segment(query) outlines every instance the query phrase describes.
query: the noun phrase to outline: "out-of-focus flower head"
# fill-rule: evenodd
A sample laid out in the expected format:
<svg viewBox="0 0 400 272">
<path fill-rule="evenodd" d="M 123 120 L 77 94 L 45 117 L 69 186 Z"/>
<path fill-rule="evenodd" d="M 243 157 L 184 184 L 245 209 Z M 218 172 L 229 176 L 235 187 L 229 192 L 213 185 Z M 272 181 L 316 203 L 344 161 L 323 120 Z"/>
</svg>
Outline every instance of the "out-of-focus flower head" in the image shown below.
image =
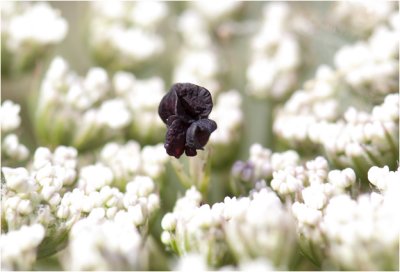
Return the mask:
<svg viewBox="0 0 400 272">
<path fill-rule="evenodd" d="M 7 271 L 20 270 L 31 270 L 33 265 L 36 260 L 36 255 L 37 248 L 42 241 L 45 235 L 45 230 L 43 226 L 39 224 L 34 224 L 30 226 L 23 226 L 17 230 L 11 231 L 5 234 L 1 233 L 0 243 L 1 253 L 1 261 L 2 269 Z"/>
<path fill-rule="evenodd" d="M 333 11 L 331 15 L 333 21 L 352 33 L 352 34 L 360 36 L 367 36 L 380 24 L 386 22 L 388 18 L 398 7 L 396 9 L 396 2 L 386 1 L 342 1 L 334 3 Z"/>
<path fill-rule="evenodd" d="M 321 223 L 321 229 L 325 238 L 328 241 L 326 250 L 329 260 L 336 269 L 346 269 L 350 270 L 354 269 L 375 270 L 397 270 L 399 267 L 399 238 L 400 223 L 397 208 L 399 204 L 398 187 L 396 197 L 389 194 L 382 194 L 374 193 L 360 195 L 356 200 L 351 199 L 348 195 L 341 195 L 333 197 L 327 205 L 323 219 Z"/>
<path fill-rule="evenodd" d="M 97 62 L 113 70 L 137 68 L 137 67 L 153 60 L 163 52 L 164 48 L 164 42 L 162 37 L 156 31 L 159 26 L 168 13 L 168 9 L 165 3 L 156 1 L 134 2 L 114 1 L 113 3 L 109 2 L 97 2 L 90 5 L 92 17 L 89 27 L 89 45 Z"/>
<path fill-rule="evenodd" d="M 47 54 L 49 50 L 64 39 L 68 30 L 68 25 L 66 20 L 61 17 L 59 10 L 54 9 L 47 3 L 42 2 L 33 4 L 31 3 L 9 2 L 2 4 L 1 14 L 2 20 L 1 34 L 2 38 L 2 65 L 2 74 L 6 74 L 10 72 L 20 72 L 30 70 L 41 58 Z"/>
<path fill-rule="evenodd" d="M 217 98 L 216 104 L 209 117 L 218 124 L 218 129 L 210 136 L 210 143 L 213 148 L 213 156 L 211 157 L 215 166 L 222 166 L 225 164 L 229 163 L 229 159 L 234 157 L 238 149 L 231 146 L 235 146 L 239 147 L 239 143 L 242 135 L 240 131 L 243 124 L 242 98 L 239 92 L 235 90 L 231 90 L 221 93 Z"/>
<path fill-rule="evenodd" d="M 376 100 L 380 101 L 386 94 L 398 92 L 399 86 L 399 69 L 398 65 L 399 59 L 399 52 L 398 52 L 400 37 L 400 14 L 396 11 L 383 17 L 389 17 L 389 23 L 376 26 L 367 41 L 359 41 L 355 44 L 343 46 L 335 55 L 334 61 L 338 71 L 342 74 L 345 81 L 351 88 L 356 93 L 362 96 L 368 96 L 372 101 Z M 387 5 L 394 4 L 394 2 L 377 2 L 378 5 Z"/>
<path fill-rule="evenodd" d="M 67 270 L 130 270 L 143 269 L 144 259 L 147 252 L 143 248 L 143 243 L 142 238 L 134 225 L 130 224 L 130 222 L 121 217 L 110 220 L 96 217 L 94 214 L 77 222 L 72 228 L 69 237 L 69 242 L 65 252 L 63 254 L 61 261 L 63 268 Z"/>
<path fill-rule="evenodd" d="M 90 69 L 85 78 L 81 78 L 72 71 L 65 60 L 57 56 L 52 62 L 41 84 L 36 110 L 35 125 L 37 135 L 40 142 L 53 145 L 66 144 L 74 146 L 80 150 L 96 147 L 111 138 L 123 135 L 123 130 L 131 123 L 131 113 L 128 108 L 127 101 L 118 97 L 110 98 L 110 84 L 108 76 L 104 69 L 95 67 Z"/>
<path fill-rule="evenodd" d="M 282 3 L 269 3 L 264 6 L 262 24 L 259 30 L 252 39 L 251 44 L 252 51 L 249 65 L 246 72 L 248 84 L 247 91 L 251 96 L 258 98 L 270 98 L 278 101 L 286 98 L 292 91 L 298 77 L 297 71 L 301 64 L 300 47 L 300 41 L 296 35 L 295 20 L 289 5 Z"/>
<path fill-rule="evenodd" d="M 16 104 L 9 100 L 5 100 L 2 104 L 0 108 L 1 122 L 1 141 L 2 145 L 1 149 L 2 153 L 2 160 L 3 166 L 5 162 L 5 164 L 10 165 L 17 162 L 25 160 L 29 155 L 29 151 L 26 146 L 20 143 L 19 137 L 15 134 L 16 130 L 20 127 L 21 121 L 19 114 L 20 110 L 20 106 Z"/>
<path fill-rule="evenodd" d="M 398 153 L 399 141 L 398 137 L 399 131 L 399 94 L 390 94 L 385 97 L 384 102 L 380 105 L 375 106 L 370 113 L 359 111 L 351 107 L 344 113 L 344 119 L 335 123 L 331 122 L 321 122 L 313 124 L 309 129 L 309 135 L 311 140 L 321 145 L 324 149 L 332 163 L 339 167 L 354 167 L 359 173 L 365 176 L 369 168 L 374 165 L 379 166 L 389 165 L 393 170 L 396 166 L 396 161 L 398 158 Z"/>
<path fill-rule="evenodd" d="M 113 85 L 115 93 L 126 102 L 127 106 L 132 117 L 132 122 L 128 129 L 129 131 L 129 136 L 137 140 L 143 144 L 155 144 L 162 141 L 165 130 L 163 122 L 158 116 L 157 111 L 158 105 L 165 93 L 165 85 L 163 79 L 159 77 L 153 77 L 145 79 L 138 79 L 132 74 L 120 71 L 115 74 L 113 78 Z"/>
<path fill-rule="evenodd" d="M 285 210 L 280 200 L 275 193 L 265 188 L 259 192 L 255 192 L 250 196 L 237 199 L 226 197 L 224 201 L 216 203 L 211 206 L 207 204 L 200 205 L 201 197 L 200 193 L 192 187 L 182 198 L 178 199 L 173 212 L 165 215 L 161 223 L 163 230 L 161 240 L 180 256 L 189 253 L 200 253 L 209 265 L 213 267 L 221 266 L 232 253 L 236 260 L 240 262 L 252 259 L 255 256 L 267 258 L 277 266 L 286 267 L 288 259 L 291 254 L 295 244 L 294 225 L 289 213 Z M 273 253 L 279 244 L 281 254 Z M 255 232 L 258 240 L 253 240 Z M 274 214 L 269 213 L 270 209 L 274 210 Z"/>
</svg>

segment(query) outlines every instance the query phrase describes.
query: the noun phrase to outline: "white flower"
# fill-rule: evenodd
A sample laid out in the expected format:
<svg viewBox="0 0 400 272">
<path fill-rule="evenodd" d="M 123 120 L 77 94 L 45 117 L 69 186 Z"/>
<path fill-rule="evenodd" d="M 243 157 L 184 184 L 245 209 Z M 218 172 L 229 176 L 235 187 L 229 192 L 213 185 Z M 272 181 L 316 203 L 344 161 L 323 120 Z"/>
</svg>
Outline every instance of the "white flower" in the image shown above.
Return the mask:
<svg viewBox="0 0 400 272">
<path fill-rule="evenodd" d="M 167 4 L 163 2 L 151 1 L 147 1 L 145 2 L 137 2 L 134 6 L 131 14 L 133 21 L 137 24 L 146 28 L 153 27 L 159 24 L 161 20 L 165 18 L 168 12 Z"/>
<path fill-rule="evenodd" d="M 122 179 L 128 180 L 131 176 L 139 171 L 141 163 L 140 145 L 134 141 L 130 141 L 123 146 L 113 142 L 105 145 L 101 151 L 100 156 L 101 161 L 109 167 L 110 167 L 114 175 L 117 180 Z"/>
<path fill-rule="evenodd" d="M 341 188 L 345 188 L 350 186 L 354 184 L 356 180 L 356 176 L 354 170 L 350 168 L 347 168 L 343 170 L 333 170 L 328 173 L 328 178 L 329 182 L 333 184 L 335 186 Z"/>
<path fill-rule="evenodd" d="M 166 214 L 165 214 L 161 222 L 161 225 L 163 229 L 168 231 L 172 231 L 174 230 L 176 225 L 176 220 L 177 222 L 175 215 L 172 213 L 168 213 Z"/>
<path fill-rule="evenodd" d="M 359 196 L 357 200 L 353 200 L 347 195 L 340 195 L 332 198 L 327 206 L 325 210 L 325 214 L 321 223 L 321 228 L 328 242 L 328 255 L 336 266 L 351 269 L 361 268 L 367 270 L 377 270 L 385 268 L 393 269 L 398 265 L 396 261 L 397 255 L 396 251 L 399 245 L 399 239 L 400 221 L 396 215 L 397 211 L 390 198 L 374 193 Z M 362 258 L 363 262 L 359 262 Z"/>
<path fill-rule="evenodd" d="M 8 188 L 17 192 L 26 193 L 27 193 L 34 189 L 34 184 L 33 180 L 29 175 L 29 173 L 26 168 L 16 168 L 2 167 L 2 171 L 4 175 L 6 183 L 7 188 Z"/>
<path fill-rule="evenodd" d="M 209 34 L 207 29 L 207 25 L 205 21 L 199 13 L 194 10 L 190 9 L 186 9 L 178 18 L 177 26 L 179 31 L 182 35 L 186 45 L 192 48 L 205 48 L 211 44 L 211 38 Z"/>
<path fill-rule="evenodd" d="M 125 56 L 135 61 L 141 62 L 161 53 L 164 48 L 163 40 L 156 35 L 149 33 L 145 32 L 141 29 L 137 28 L 138 29 L 133 28 L 128 30 L 116 27 L 114 27 L 110 32 L 109 40 L 112 44 L 115 50 L 119 51 Z"/>
<path fill-rule="evenodd" d="M 69 243 L 62 264 L 64 269 L 79 270 L 84 270 L 91 269 L 100 270 L 139 269 L 140 256 L 145 256 L 140 252 L 141 244 L 141 238 L 135 227 L 124 221 L 113 221 L 93 218 L 82 219 L 73 226 L 70 233 Z M 115 261 L 114 257 L 121 261 Z"/>
<path fill-rule="evenodd" d="M 45 235 L 45 230 L 43 226 L 39 224 L 35 224 L 31 226 L 22 226 L 19 230 L 11 231 L 5 234 L 1 234 L 0 242 L 1 252 L 1 260 L 2 268 L 6 270 L 28 270 L 32 269 L 32 266 L 36 259 L 36 254 L 37 248 L 43 239 Z"/>
<path fill-rule="evenodd" d="M 365 35 L 372 30 L 379 24 L 386 21 L 389 15 L 394 11 L 395 7 L 394 2 L 368 1 L 345 1 L 335 3 L 333 10 L 333 19 L 352 31 L 360 35 L 360 33 Z"/>
<path fill-rule="evenodd" d="M 396 170 L 398 171 L 389 171 L 389 167 L 387 166 L 380 168 L 376 166 L 374 166 L 369 169 L 368 174 L 368 180 L 380 190 L 385 192 L 386 191 L 393 185 L 397 183 L 399 183 L 400 173 L 399 169 Z"/>
<path fill-rule="evenodd" d="M 112 129 L 121 129 L 126 126 L 127 126 L 131 119 L 131 115 L 127 108 L 125 101 L 121 99 L 114 99 L 108 100 L 102 103 L 98 111 L 98 122 L 102 125 L 107 126 Z"/>
<path fill-rule="evenodd" d="M 6 155 L 15 160 L 19 161 L 24 160 L 28 157 L 29 153 L 29 151 L 24 145 L 19 143 L 19 141 L 18 137 L 14 134 L 10 134 L 5 137 L 3 143 L 2 149 L 3 149 Z"/>
<path fill-rule="evenodd" d="M 209 118 L 213 120 L 218 124 L 218 128 L 215 132 L 211 134 L 210 143 L 216 145 L 220 144 L 227 145 L 232 143 L 238 140 L 240 135 L 238 132 L 238 128 L 242 125 L 243 119 L 243 114 L 241 109 L 242 99 L 238 91 L 234 90 L 230 90 L 230 91 L 222 93 L 218 96 L 217 102 L 214 108 L 209 117 Z"/>
<path fill-rule="evenodd" d="M 295 234 L 294 225 L 290 215 L 285 209 L 280 200 L 275 193 L 265 188 L 250 195 L 248 204 L 242 202 L 244 212 L 233 217 L 225 223 L 225 230 L 227 242 L 232 249 L 235 255 L 241 262 L 256 257 L 264 257 L 269 259 L 272 263 L 286 266 L 288 259 L 288 255 L 294 248 Z M 276 254 L 278 249 L 281 254 Z M 275 213 L 269 213 L 272 209 Z"/>
<path fill-rule="evenodd" d="M 203 255 L 192 253 L 188 254 L 186 254 L 179 258 L 177 263 L 175 266 L 174 270 L 181 271 L 206 271 L 208 270 L 208 266 L 204 259 Z"/>
<path fill-rule="evenodd" d="M 207 86 L 207 88 L 214 97 L 219 90 L 220 86 L 216 79 L 219 69 L 219 65 L 218 58 L 215 52 L 212 49 L 209 48 L 205 49 L 183 49 L 178 58 L 178 62 L 175 67 L 173 74 L 173 82 L 190 82 L 197 85 L 203 86 Z"/>
<path fill-rule="evenodd" d="M 260 30 L 256 33 L 252 39 L 252 49 L 251 60 L 246 72 L 248 83 L 247 92 L 251 95 L 260 98 L 270 97 L 278 100 L 282 99 L 290 92 L 297 79 L 296 72 L 301 63 L 299 43 L 295 35 L 294 29 L 291 25 L 291 20 L 295 22 L 288 5 L 281 3 L 265 4 L 262 24 Z"/>
<path fill-rule="evenodd" d="M 190 3 L 193 8 L 197 10 L 204 16 L 206 20 L 213 21 L 219 20 L 229 15 L 239 8 L 241 4 L 240 2 L 224 0 L 219 0 L 221 1 L 197 1 Z"/>
<path fill-rule="evenodd" d="M 16 129 L 20 126 L 21 120 L 20 115 L 19 117 L 20 110 L 20 106 L 17 104 L 9 100 L 7 100 L 2 103 L 0 110 L 1 108 L 1 129 L 2 133 L 6 133 L 12 131 Z"/>
<path fill-rule="evenodd" d="M 11 18 L 8 28 L 9 37 L 7 43 L 7 47 L 12 50 L 21 50 L 25 43 L 32 42 L 42 45 L 55 44 L 63 40 L 66 35 L 68 29 L 68 25 L 65 19 L 64 19 L 59 15 L 59 11 L 54 9 L 47 3 L 35 3 L 19 14 Z"/>
<path fill-rule="evenodd" d="M 98 164 L 86 166 L 81 169 L 80 171 L 78 183 L 78 188 L 82 189 L 87 193 L 97 190 L 99 190 L 105 186 L 111 184 L 114 178 L 113 174 L 110 168 L 99 163 Z"/>
<path fill-rule="evenodd" d="M 165 151 L 163 144 L 159 144 L 154 146 L 146 146 L 142 149 L 141 156 L 141 162 L 142 160 L 141 167 L 142 171 L 147 175 L 153 178 L 159 177 L 164 173 L 165 169 L 165 164 L 168 162 L 169 158 Z"/>
</svg>

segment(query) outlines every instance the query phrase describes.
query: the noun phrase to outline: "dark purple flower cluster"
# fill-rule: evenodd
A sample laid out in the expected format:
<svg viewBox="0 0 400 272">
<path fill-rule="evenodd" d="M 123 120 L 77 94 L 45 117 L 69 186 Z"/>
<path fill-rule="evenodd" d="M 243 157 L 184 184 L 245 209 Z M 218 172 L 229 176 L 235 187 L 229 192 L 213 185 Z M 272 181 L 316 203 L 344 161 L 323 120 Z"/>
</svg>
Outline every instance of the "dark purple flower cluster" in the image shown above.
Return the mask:
<svg viewBox="0 0 400 272">
<path fill-rule="evenodd" d="M 188 156 L 196 156 L 198 149 L 202 150 L 207 143 L 212 132 L 216 130 L 217 124 L 208 118 L 213 106 L 212 98 L 210 92 L 205 88 L 189 83 L 177 83 L 172 86 L 170 90 L 163 98 L 160 103 L 158 111 L 161 118 L 167 126 L 167 131 L 165 145 L 166 150 L 169 155 L 179 158 L 184 152 Z"/>
</svg>

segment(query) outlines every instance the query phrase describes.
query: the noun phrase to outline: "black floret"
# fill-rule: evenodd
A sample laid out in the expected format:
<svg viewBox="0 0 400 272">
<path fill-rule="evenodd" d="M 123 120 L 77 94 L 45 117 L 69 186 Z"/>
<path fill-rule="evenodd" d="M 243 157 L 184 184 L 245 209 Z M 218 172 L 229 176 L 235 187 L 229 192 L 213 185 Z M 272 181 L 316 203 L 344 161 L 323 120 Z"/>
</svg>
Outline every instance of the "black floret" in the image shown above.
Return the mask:
<svg viewBox="0 0 400 272">
<path fill-rule="evenodd" d="M 197 150 L 202 150 L 207 143 L 212 132 L 217 129 L 217 124 L 212 120 L 208 118 L 213 106 L 212 98 L 210 93 L 206 88 L 190 83 L 175 83 L 161 101 L 158 109 L 159 115 L 163 121 L 167 126 L 166 138 L 164 147 L 169 155 L 179 158 L 184 152 L 188 156 L 197 156 Z"/>
</svg>

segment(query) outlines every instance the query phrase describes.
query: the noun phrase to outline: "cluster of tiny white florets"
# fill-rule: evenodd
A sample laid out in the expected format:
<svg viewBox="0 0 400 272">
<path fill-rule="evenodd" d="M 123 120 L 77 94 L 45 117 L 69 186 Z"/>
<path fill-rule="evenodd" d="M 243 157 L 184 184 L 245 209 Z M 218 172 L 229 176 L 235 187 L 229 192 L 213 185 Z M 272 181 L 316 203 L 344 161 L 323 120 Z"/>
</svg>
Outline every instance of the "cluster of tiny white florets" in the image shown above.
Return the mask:
<svg viewBox="0 0 400 272">
<path fill-rule="evenodd" d="M 213 96 L 221 89 L 217 79 L 220 69 L 220 65 L 215 46 L 213 46 L 211 37 L 207 27 L 206 21 L 198 11 L 191 9 L 187 9 L 178 18 L 177 26 L 178 30 L 181 35 L 183 43 L 178 52 L 178 55 L 173 73 L 173 82 L 190 82 L 197 85 L 206 86 Z"/>
<path fill-rule="evenodd" d="M 146 142 L 157 143 L 162 141 L 165 131 L 165 125 L 158 115 L 158 106 L 166 91 L 164 81 L 161 77 L 153 77 L 145 79 L 137 79 L 133 74 L 125 72 L 117 72 L 113 78 L 113 84 L 114 90 L 118 97 L 120 97 L 127 102 L 128 109 L 131 112 L 132 120 L 130 128 L 131 135 L 137 140 Z"/>
<path fill-rule="evenodd" d="M 86 215 L 94 214 L 98 217 L 112 219 L 123 214 L 136 226 L 141 226 L 146 224 L 151 216 L 159 208 L 159 197 L 153 180 L 147 176 L 137 176 L 127 182 L 125 188 L 125 193 L 121 192 L 118 188 L 109 186 L 113 179 L 113 173 L 109 167 L 99 164 L 82 167 L 76 188 L 66 193 L 63 197 L 57 211 L 57 216 L 63 219 L 70 225 L 74 224 L 78 220 Z"/>
<path fill-rule="evenodd" d="M 240 2 L 225 0 L 216 2 L 206 1 L 196 1 L 188 3 L 189 7 L 195 10 L 200 13 L 206 23 L 210 25 L 214 25 L 220 22 L 230 16 L 234 13 L 240 8 L 241 4 Z"/>
<path fill-rule="evenodd" d="M 231 90 L 226 92 L 221 93 L 218 97 L 215 105 L 211 113 L 209 118 L 215 121 L 218 125 L 218 129 L 211 135 L 210 139 L 210 143 L 214 145 L 231 145 L 239 140 L 240 136 L 239 130 L 242 125 L 243 119 L 243 114 L 241 108 L 242 98 L 239 92 L 235 90 Z"/>
<path fill-rule="evenodd" d="M 64 188 L 70 185 L 74 182 L 76 177 L 77 157 L 76 149 L 60 146 L 52 154 L 48 148 L 38 148 L 35 152 L 31 169 L 29 170 L 22 167 L 16 168 L 2 167 L 2 171 L 5 179 L 5 187 L 1 189 L 3 193 L 2 204 L 2 218 L 7 225 L 8 229 L 17 229 L 25 224 L 36 223 L 40 223 L 45 227 L 56 220 L 56 211 L 61 201 Z"/>
<path fill-rule="evenodd" d="M 287 268 L 292 254 L 296 249 L 296 240 L 295 225 L 292 217 L 276 194 L 268 188 L 262 188 L 260 191 L 251 193 L 249 197 L 245 197 L 237 199 L 225 199 L 225 203 L 224 214 L 228 219 L 224 227 L 228 243 L 237 258 L 242 261 L 247 261 L 259 257 L 263 257 L 271 261 L 276 267 Z M 269 212 L 273 209 L 274 213 Z"/>
<path fill-rule="evenodd" d="M 365 173 L 371 166 L 375 165 L 382 166 L 387 164 L 392 167 L 398 157 L 398 151 L 399 143 L 398 139 L 399 129 L 399 94 L 390 94 L 385 97 L 384 102 L 380 105 L 375 106 L 370 113 L 359 111 L 351 107 L 344 113 L 344 119 L 335 123 L 327 122 L 316 123 L 311 126 L 309 131 L 310 139 L 315 143 L 322 145 L 328 156 L 334 164 L 340 167 L 352 166 L 359 171 Z"/>
<path fill-rule="evenodd" d="M 92 14 L 95 15 L 89 26 L 89 44 L 99 62 L 103 60 L 107 60 L 106 64 L 112 69 L 123 69 L 135 67 L 149 61 L 162 53 L 164 49 L 164 39 L 157 33 L 157 29 L 168 13 L 168 9 L 166 3 L 154 1 L 136 2 L 112 1 L 114 2 L 93 2 L 90 6 Z"/>
<path fill-rule="evenodd" d="M 34 47 L 41 47 L 46 48 L 46 46 L 57 44 L 63 40 L 67 33 L 68 25 L 65 19 L 60 16 L 60 12 L 54 9 L 47 3 L 42 2 L 38 3 L 33 3 L 6 2 L 2 3 L 1 14 L 2 19 L 1 20 L 2 25 L 1 30 L 2 37 L 5 42 L 1 44 L 9 51 L 15 54 L 27 54 L 23 51 L 29 50 L 34 51 L 38 49 Z"/>
<path fill-rule="evenodd" d="M 398 100 L 398 94 L 387 94 L 383 103 L 374 107 L 371 113 L 361 112 L 352 107 L 348 108 L 344 115 L 344 120 L 335 121 L 341 116 L 338 107 L 339 101 L 335 98 L 337 87 L 338 75 L 326 67 L 321 67 L 317 72 L 316 79 L 305 84 L 306 91 L 301 90 L 296 92 L 278 112 L 274 125 L 274 131 L 279 137 L 289 143 L 298 147 L 318 144 L 322 146 L 331 162 L 339 167 L 358 167 L 357 170 L 365 173 L 370 166 L 390 164 L 397 158 L 398 140 L 397 136 L 399 131 L 398 120 L 399 105 Z"/>
<path fill-rule="evenodd" d="M 146 79 L 136 79 L 134 75 L 126 72 L 117 72 L 111 81 L 103 68 L 91 68 L 84 79 L 73 72 L 63 58 L 57 57 L 51 63 L 41 86 L 37 108 L 36 124 L 39 139 L 56 144 L 67 142 L 80 150 L 98 146 L 109 140 L 118 136 L 123 137 L 127 128 L 130 135 L 140 142 L 155 144 L 163 140 L 165 127 L 158 115 L 157 110 L 159 102 L 165 93 L 164 81 L 159 76 Z"/>
<path fill-rule="evenodd" d="M 229 161 L 230 158 L 234 157 L 238 149 L 232 146 L 238 144 L 242 136 L 241 129 L 243 125 L 243 120 L 244 118 L 242 108 L 242 98 L 239 92 L 235 90 L 229 90 L 231 91 L 224 92 L 218 95 L 216 103 L 209 117 L 217 123 L 218 129 L 211 134 L 209 143 L 213 148 L 213 153 L 212 158 L 214 159 L 213 163 L 216 165 Z"/>
<path fill-rule="evenodd" d="M 252 182 L 253 184 L 261 180 L 270 181 L 272 177 L 274 172 L 278 172 L 287 168 L 288 167 L 294 167 L 298 165 L 300 158 L 296 151 L 290 150 L 283 152 L 273 152 L 269 149 L 263 147 L 259 144 L 256 143 L 251 146 L 249 150 L 249 158 L 247 162 L 238 161 L 233 165 L 231 174 L 235 177 L 245 182 Z"/>
<path fill-rule="evenodd" d="M 278 270 L 269 260 L 261 257 L 253 259 L 245 260 L 240 261 L 237 266 L 229 265 L 224 266 L 219 268 L 211 267 L 208 265 L 203 255 L 196 253 L 190 253 L 180 256 L 174 266 L 174 271 L 206 271 L 210 270 L 217 271 L 274 271 Z"/>
<path fill-rule="evenodd" d="M 363 96 L 367 95 L 375 99 L 375 97 L 383 96 L 389 93 L 398 92 L 399 80 L 399 69 L 398 65 L 399 59 L 399 52 L 398 52 L 400 36 L 400 14 L 396 10 L 395 12 L 384 16 L 389 18 L 388 24 L 382 24 L 375 28 L 372 34 L 367 41 L 360 41 L 352 45 L 348 45 L 343 47 L 335 54 L 334 61 L 339 73 L 341 73 L 346 83 L 350 85 L 353 90 Z M 389 2 L 382 2 L 382 4 L 389 4 Z M 351 15 L 352 19 L 355 16 Z"/>
<path fill-rule="evenodd" d="M 124 100 L 120 98 L 116 98 L 106 99 L 110 92 L 110 85 L 107 73 L 103 68 L 91 68 L 88 72 L 85 78 L 78 77 L 69 67 L 66 61 L 60 57 L 56 57 L 51 63 L 49 68 L 42 82 L 39 94 L 39 99 L 37 107 L 36 123 L 39 139 L 42 138 L 48 142 L 59 144 L 59 142 L 66 142 L 80 149 L 85 147 L 89 144 L 96 145 L 116 134 L 121 133 L 121 130 L 127 126 L 131 120 L 131 115 Z"/>
<path fill-rule="evenodd" d="M 274 132 L 278 135 L 281 140 L 285 140 L 293 145 L 300 145 L 306 143 L 308 139 L 308 130 L 311 125 L 319 121 L 327 120 L 329 121 L 337 119 L 339 114 L 338 107 L 338 101 L 334 98 L 337 92 L 338 79 L 334 71 L 329 66 L 321 66 L 317 69 L 315 78 L 306 82 L 303 89 L 295 92 L 285 104 L 282 108 L 278 110 L 277 115 L 274 121 Z"/>
<path fill-rule="evenodd" d="M 132 270 L 141 269 L 140 262 L 142 261 L 146 251 L 142 250 L 143 244 L 142 238 L 134 225 L 123 216 L 117 216 L 112 220 L 96 217 L 98 216 L 92 214 L 88 217 L 77 222 L 72 228 L 70 232 L 68 246 L 64 252 L 61 261 L 63 268 L 67 270 Z"/>
<path fill-rule="evenodd" d="M 34 224 L 30 226 L 22 226 L 19 230 L 10 231 L 5 234 L 2 233 L 0 238 L 1 258 L 1 262 L 2 270 L 6 271 L 25 270 L 30 270 L 33 264 L 36 260 L 37 248 L 43 239 L 45 235 L 45 230 L 43 226 L 39 224 Z"/>
<path fill-rule="evenodd" d="M 247 90 L 250 95 L 259 98 L 270 98 L 278 100 L 285 98 L 292 90 L 297 81 L 297 71 L 301 64 L 300 44 L 294 27 L 299 21 L 294 18 L 289 5 L 282 3 L 273 3 L 264 6 L 263 13 L 262 25 L 251 41 L 251 46 L 252 52 L 249 66 L 247 69 L 247 79 L 248 83 Z"/>
<path fill-rule="evenodd" d="M 21 119 L 19 115 L 20 111 L 20 106 L 17 104 L 9 100 L 5 100 L 2 104 L 0 108 L 1 122 L 1 128 L 2 148 L 1 146 L 3 160 L 7 158 L 13 161 L 21 161 L 26 159 L 29 155 L 29 150 L 24 145 L 20 143 L 19 137 L 15 134 L 16 130 L 20 127 Z"/>
<path fill-rule="evenodd" d="M 369 35 L 373 31 L 375 27 L 387 21 L 388 17 L 396 10 L 396 2 L 386 1 L 342 1 L 338 2 L 335 2 L 333 7 L 332 18 L 335 23 L 339 23 L 342 27 L 356 35 Z"/>
<path fill-rule="evenodd" d="M 101 151 L 100 156 L 100 160 L 111 169 L 114 177 L 114 183 L 118 185 L 123 184 L 137 175 L 145 175 L 157 180 L 162 177 L 162 176 L 165 171 L 165 165 L 169 158 L 162 144 L 160 144 L 153 146 L 146 146 L 140 151 L 140 145 L 132 140 L 123 145 L 112 142 L 105 145 Z"/>
<path fill-rule="evenodd" d="M 319 171 L 311 170 L 310 164 L 316 164 L 316 161 L 320 160 L 319 164 L 328 162 L 321 162 L 322 158 L 320 157 L 315 160 L 307 162 L 306 166 L 308 174 L 308 184 L 303 186 L 296 198 L 297 199 L 292 206 L 292 211 L 297 223 L 297 231 L 306 238 L 315 243 L 318 244 L 322 243 L 322 236 L 320 226 L 323 214 L 323 210 L 331 198 L 337 195 L 343 194 L 347 190 L 356 182 L 356 176 L 354 170 L 350 168 L 347 168 L 343 170 L 332 170 L 328 172 L 327 168 L 319 169 Z M 315 173 L 319 172 L 318 178 L 310 179 L 310 170 Z"/>
<path fill-rule="evenodd" d="M 325 209 L 321 224 L 321 230 L 323 234 L 328 241 L 326 250 L 329 258 L 336 269 L 340 269 L 353 270 L 357 269 L 388 270 L 395 270 L 398 265 L 398 256 L 400 228 L 400 222 L 397 208 L 400 204 L 398 194 L 399 185 L 393 190 L 397 190 L 397 193 L 393 192 L 383 194 L 373 193 L 360 195 L 356 200 L 351 199 L 349 195 L 341 195 L 333 197 L 329 202 Z"/>
<path fill-rule="evenodd" d="M 288 257 L 295 243 L 294 225 L 289 214 L 285 209 L 282 203 L 275 193 L 264 187 L 258 192 L 252 193 L 249 197 L 233 198 L 226 197 L 223 202 L 214 203 L 211 207 L 207 204 L 200 205 L 201 195 L 193 186 L 182 198 L 178 199 L 173 212 L 165 215 L 162 221 L 163 232 L 161 238 L 164 244 L 169 245 L 178 255 L 184 255 L 188 253 L 200 253 L 206 260 L 209 265 L 214 266 L 219 264 L 229 254 L 233 254 L 240 261 L 248 261 L 255 254 L 260 257 L 265 257 L 270 260 L 276 265 L 285 266 Z M 281 254 L 275 254 L 278 247 Z M 257 242 L 252 238 L 257 234 Z M 274 210 L 274 214 L 269 213 L 270 209 Z"/>
</svg>

